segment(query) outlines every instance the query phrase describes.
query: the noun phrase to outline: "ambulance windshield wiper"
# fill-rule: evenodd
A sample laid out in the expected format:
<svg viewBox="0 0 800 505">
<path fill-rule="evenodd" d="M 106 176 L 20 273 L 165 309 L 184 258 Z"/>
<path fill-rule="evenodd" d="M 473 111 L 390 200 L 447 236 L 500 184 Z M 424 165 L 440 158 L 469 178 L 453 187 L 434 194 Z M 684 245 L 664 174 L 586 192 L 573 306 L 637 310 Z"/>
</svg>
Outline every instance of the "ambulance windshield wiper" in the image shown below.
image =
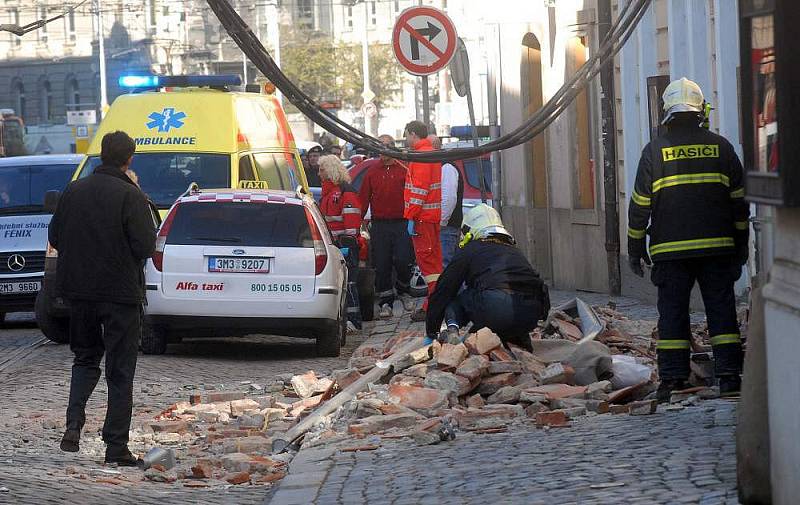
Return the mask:
<svg viewBox="0 0 800 505">
<path fill-rule="evenodd" d="M 232 237 L 189 237 L 193 240 L 214 241 L 221 242 L 238 243 L 242 242 L 242 238 Z"/>
</svg>

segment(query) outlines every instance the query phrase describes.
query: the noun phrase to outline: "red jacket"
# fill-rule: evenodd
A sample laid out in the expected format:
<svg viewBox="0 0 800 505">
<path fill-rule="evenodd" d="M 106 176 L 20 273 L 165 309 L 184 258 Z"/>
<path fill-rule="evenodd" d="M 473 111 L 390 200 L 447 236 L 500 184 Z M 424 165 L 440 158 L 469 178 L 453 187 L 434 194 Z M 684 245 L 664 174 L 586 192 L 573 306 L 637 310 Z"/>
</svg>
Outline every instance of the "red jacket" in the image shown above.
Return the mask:
<svg viewBox="0 0 800 505">
<path fill-rule="evenodd" d="M 404 202 L 405 206 L 404 215 L 406 219 L 422 222 L 435 223 L 441 223 L 441 163 L 410 162 L 404 192 Z M 419 141 L 412 148 L 416 151 L 433 151 L 433 146 L 427 138 Z"/>
<path fill-rule="evenodd" d="M 344 235 L 359 236 L 362 215 L 360 200 L 353 187 L 348 184 L 337 185 L 325 179 L 322 183 L 322 193 L 320 207 L 331 232 L 335 239 Z"/>
<path fill-rule="evenodd" d="M 403 195 L 407 169 L 403 164 L 395 160 L 387 167 L 380 159 L 373 159 L 364 162 L 367 166 L 359 194 L 362 206 L 362 215 L 367 213 L 367 208 L 371 208 L 371 216 L 373 220 L 404 219 L 404 202 Z"/>
</svg>

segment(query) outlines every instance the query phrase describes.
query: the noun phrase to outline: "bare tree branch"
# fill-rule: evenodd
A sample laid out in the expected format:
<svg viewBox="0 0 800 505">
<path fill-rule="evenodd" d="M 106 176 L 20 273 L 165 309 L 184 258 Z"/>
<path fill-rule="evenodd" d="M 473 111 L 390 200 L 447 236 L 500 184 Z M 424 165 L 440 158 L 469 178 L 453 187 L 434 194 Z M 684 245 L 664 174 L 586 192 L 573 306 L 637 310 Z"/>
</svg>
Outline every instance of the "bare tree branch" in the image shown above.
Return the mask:
<svg viewBox="0 0 800 505">
<path fill-rule="evenodd" d="M 0 24 L 0 31 L 7 31 L 19 36 L 21 36 L 25 34 L 38 29 L 49 23 L 62 18 L 88 1 L 89 0 L 82 0 L 81 2 L 74 6 L 67 9 L 59 15 L 46 19 L 42 19 L 23 26 L 15 24 Z"/>
</svg>

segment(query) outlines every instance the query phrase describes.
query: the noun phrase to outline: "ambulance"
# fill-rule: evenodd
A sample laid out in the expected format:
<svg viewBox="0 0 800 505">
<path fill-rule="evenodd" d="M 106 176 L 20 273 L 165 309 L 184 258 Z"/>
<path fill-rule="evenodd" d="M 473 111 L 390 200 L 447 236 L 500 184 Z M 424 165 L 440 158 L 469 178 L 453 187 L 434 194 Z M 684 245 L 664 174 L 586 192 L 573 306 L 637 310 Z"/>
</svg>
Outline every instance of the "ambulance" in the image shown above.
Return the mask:
<svg viewBox="0 0 800 505">
<path fill-rule="evenodd" d="M 265 189 L 309 192 L 307 181 L 287 118 L 275 95 L 269 92 L 271 84 L 247 86 L 242 92 L 240 76 L 213 75 L 209 76 L 175 76 L 130 75 L 120 77 L 119 85 L 131 93 L 120 96 L 114 101 L 98 128 L 84 159 L 75 172 L 73 179 L 88 177 L 101 163 L 100 155 L 102 138 L 106 133 L 122 130 L 134 139 L 136 148 L 130 169 L 135 172 L 139 185 L 152 201 L 162 218 L 177 199 L 195 185 L 200 188 Z M 69 307 L 54 293 L 57 251 L 48 246 L 44 284 L 39 293 L 37 316 L 41 328 L 66 328 Z M 53 341 L 64 341 L 64 335 L 55 334 L 54 330 L 44 334 Z"/>
<path fill-rule="evenodd" d="M 295 191 L 300 186 L 307 190 L 308 185 L 293 136 L 283 109 L 275 96 L 264 91 L 265 86 L 255 85 L 246 87 L 249 91 L 228 91 L 241 83 L 239 76 L 122 76 L 119 85 L 132 91 L 117 98 L 110 107 L 87 151 L 87 158 L 74 175 L 76 179 L 89 176 L 100 163 L 101 139 L 107 133 L 120 130 L 132 136 L 137 146 L 131 167 L 141 187 L 163 214 L 194 182 L 201 188 L 225 188 L 270 189 Z"/>
</svg>

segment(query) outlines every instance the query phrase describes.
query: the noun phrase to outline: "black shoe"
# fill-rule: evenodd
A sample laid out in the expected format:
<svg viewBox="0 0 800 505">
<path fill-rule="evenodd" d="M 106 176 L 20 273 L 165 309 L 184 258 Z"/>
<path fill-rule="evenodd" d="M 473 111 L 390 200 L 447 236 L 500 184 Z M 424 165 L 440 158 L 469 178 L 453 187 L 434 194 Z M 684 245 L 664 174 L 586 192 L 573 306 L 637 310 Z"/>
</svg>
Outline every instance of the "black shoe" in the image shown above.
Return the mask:
<svg viewBox="0 0 800 505">
<path fill-rule="evenodd" d="M 142 465 L 142 461 L 134 456 L 128 449 L 126 446 L 122 448 L 106 448 L 105 460 L 105 464 L 114 463 L 119 466 L 132 467 L 140 466 Z"/>
<path fill-rule="evenodd" d="M 67 452 L 79 452 L 80 430 L 69 430 L 69 429 L 65 431 L 60 444 L 60 450 Z"/>
<path fill-rule="evenodd" d="M 723 376 L 719 378 L 719 382 L 720 396 L 723 397 L 739 396 L 741 389 L 741 378 L 737 375 L 733 375 L 729 376 Z"/>
<path fill-rule="evenodd" d="M 656 392 L 656 396 L 658 403 L 669 403 L 672 392 L 686 389 L 686 385 L 684 379 L 667 379 L 661 381 Z"/>
</svg>

